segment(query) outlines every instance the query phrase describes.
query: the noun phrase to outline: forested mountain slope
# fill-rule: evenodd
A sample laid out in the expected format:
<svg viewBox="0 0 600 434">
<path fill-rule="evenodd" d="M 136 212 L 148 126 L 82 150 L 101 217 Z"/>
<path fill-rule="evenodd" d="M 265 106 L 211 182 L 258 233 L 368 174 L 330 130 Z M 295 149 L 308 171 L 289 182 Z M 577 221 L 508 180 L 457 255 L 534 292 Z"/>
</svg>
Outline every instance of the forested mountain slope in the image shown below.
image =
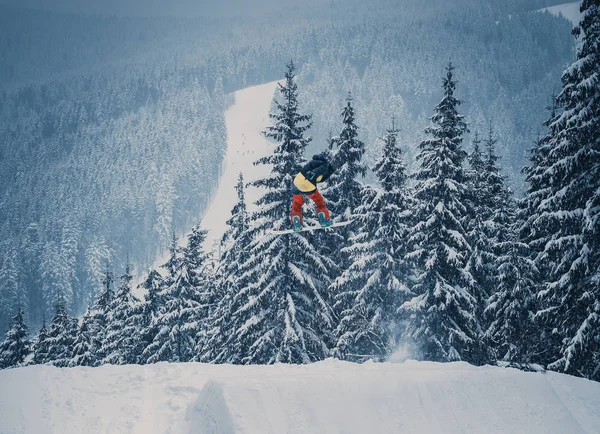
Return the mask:
<svg viewBox="0 0 600 434">
<path fill-rule="evenodd" d="M 439 87 L 439 71 L 449 58 L 453 58 L 472 131 L 493 122 L 500 138 L 499 152 L 518 185 L 518 172 L 543 117 L 543 110 L 565 64 L 572 59 L 571 23 L 550 14 L 529 12 L 548 5 L 539 1 L 490 4 L 482 0 L 453 2 L 379 1 L 365 5 L 360 2 L 336 2 L 302 8 L 280 5 L 248 18 L 222 12 L 217 19 L 196 14 L 192 18 L 65 14 L 0 5 L 0 241 L 0 334 L 18 305 L 25 307 L 32 328 L 50 315 L 58 298 L 67 298 L 74 313 L 81 313 L 102 284 L 101 271 L 108 261 L 118 271 L 128 256 L 139 271 L 169 244 L 172 231 L 180 235 L 198 221 L 218 181 L 227 137 L 223 114 L 231 102 L 230 91 L 280 78 L 283 63 L 293 57 L 298 67 L 302 104 L 314 117 L 312 149 L 324 147 L 330 132 L 338 130 L 344 97 L 352 92 L 369 162 L 377 152 L 375 141 L 394 114 L 401 131 L 400 140 L 412 147 L 418 140 Z"/>
</svg>

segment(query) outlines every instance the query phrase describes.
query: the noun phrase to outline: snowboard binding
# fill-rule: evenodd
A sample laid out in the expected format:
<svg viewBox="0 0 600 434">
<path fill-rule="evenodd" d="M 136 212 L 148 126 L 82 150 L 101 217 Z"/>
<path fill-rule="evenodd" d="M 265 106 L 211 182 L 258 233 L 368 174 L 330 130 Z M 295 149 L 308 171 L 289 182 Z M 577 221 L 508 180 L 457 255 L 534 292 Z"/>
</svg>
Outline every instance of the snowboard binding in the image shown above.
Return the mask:
<svg viewBox="0 0 600 434">
<path fill-rule="evenodd" d="M 293 216 L 292 219 L 292 228 L 294 232 L 298 232 L 302 231 L 303 227 L 301 220 L 299 216 Z"/>
<path fill-rule="evenodd" d="M 318 214 L 319 222 L 322 228 L 323 227 L 330 227 L 334 224 L 333 223 L 330 219 L 327 219 L 325 213 L 323 212 L 319 212 Z"/>
</svg>

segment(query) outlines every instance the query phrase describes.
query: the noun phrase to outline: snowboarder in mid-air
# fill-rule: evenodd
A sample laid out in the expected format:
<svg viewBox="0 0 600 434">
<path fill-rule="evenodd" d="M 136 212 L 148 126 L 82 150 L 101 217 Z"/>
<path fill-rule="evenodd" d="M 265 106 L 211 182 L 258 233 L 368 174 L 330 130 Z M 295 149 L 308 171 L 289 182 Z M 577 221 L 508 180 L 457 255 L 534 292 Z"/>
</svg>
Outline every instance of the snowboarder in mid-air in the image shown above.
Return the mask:
<svg viewBox="0 0 600 434">
<path fill-rule="evenodd" d="M 293 181 L 293 198 L 291 216 L 291 223 L 294 231 L 303 231 L 302 209 L 305 195 L 314 202 L 317 208 L 317 213 L 321 227 L 328 227 L 332 226 L 329 212 L 327 208 L 323 197 L 316 187 L 318 183 L 326 181 L 335 171 L 334 162 L 334 151 L 325 151 L 321 153 L 313 156 L 311 160 L 302 168 Z"/>
</svg>

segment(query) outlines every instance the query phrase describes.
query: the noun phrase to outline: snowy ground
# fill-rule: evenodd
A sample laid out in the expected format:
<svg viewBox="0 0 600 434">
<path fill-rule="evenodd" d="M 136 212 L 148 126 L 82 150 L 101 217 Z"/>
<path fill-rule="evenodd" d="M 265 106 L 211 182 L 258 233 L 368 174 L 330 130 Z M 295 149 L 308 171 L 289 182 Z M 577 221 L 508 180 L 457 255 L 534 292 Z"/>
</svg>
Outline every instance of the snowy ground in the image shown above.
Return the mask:
<svg viewBox="0 0 600 434">
<path fill-rule="evenodd" d="M 600 433 L 600 383 L 555 373 L 529 373 L 497 367 L 474 367 L 465 363 L 440 364 L 427 362 L 413 362 L 358 365 L 332 360 L 310 365 L 243 366 L 188 364 L 162 364 L 143 366 L 111 366 L 63 369 L 39 366 L 0 371 L 0 433 L 111 433 L 185 433 L 258 433 L 527 433 Z"/>
<path fill-rule="evenodd" d="M 578 24 L 581 18 L 581 14 L 579 10 L 580 2 L 571 2 L 573 3 L 568 3 L 554 6 L 542 9 L 539 11 L 547 11 L 557 16 L 562 15 L 573 23 L 574 26 Z"/>
</svg>

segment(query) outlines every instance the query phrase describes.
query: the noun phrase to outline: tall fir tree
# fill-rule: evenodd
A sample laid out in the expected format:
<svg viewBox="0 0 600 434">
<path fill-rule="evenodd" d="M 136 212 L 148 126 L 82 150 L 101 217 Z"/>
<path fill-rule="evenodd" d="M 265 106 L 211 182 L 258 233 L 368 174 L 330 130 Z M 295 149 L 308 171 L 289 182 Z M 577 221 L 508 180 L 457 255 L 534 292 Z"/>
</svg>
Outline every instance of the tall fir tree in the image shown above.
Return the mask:
<svg viewBox="0 0 600 434">
<path fill-rule="evenodd" d="M 234 356 L 230 363 L 254 364 L 285 363 L 307 363 L 321 360 L 329 355 L 329 349 L 332 344 L 333 316 L 324 291 L 329 283 L 328 275 L 331 262 L 316 250 L 311 237 L 301 233 L 295 233 L 284 237 L 268 234 L 266 230 L 288 228 L 291 198 L 291 188 L 293 177 L 300 171 L 305 149 L 309 141 L 304 135 L 310 126 L 310 115 L 299 114 L 298 105 L 298 92 L 294 77 L 295 66 L 290 62 L 287 66 L 285 84 L 279 84 L 279 97 L 275 103 L 275 111 L 270 114 L 273 124 L 266 129 L 264 136 L 278 142 L 272 155 L 259 159 L 255 164 L 269 167 L 271 174 L 250 184 L 265 189 L 263 196 L 256 201 L 257 211 L 252 214 L 253 227 L 248 231 L 252 241 L 247 247 L 251 257 L 243 264 L 242 275 L 249 283 L 236 294 L 233 303 L 233 333 L 235 337 L 228 342 L 228 352 Z"/>
<path fill-rule="evenodd" d="M 383 153 L 373 168 L 381 187 L 377 189 L 362 189 L 363 205 L 353 211 L 359 230 L 351 239 L 351 245 L 345 249 L 352 263 L 331 286 L 336 292 L 336 311 L 340 311 L 340 320 L 336 332 L 337 343 L 334 353 L 337 357 L 350 360 L 362 361 L 366 359 L 385 360 L 396 348 L 399 335 L 397 312 L 402 303 L 410 298 L 409 282 L 411 275 L 410 267 L 405 258 L 408 250 L 407 239 L 409 234 L 412 204 L 407 191 L 407 176 L 400 148 L 397 144 L 397 132 L 393 126 L 387 130 L 384 140 Z"/>
<path fill-rule="evenodd" d="M 365 152 L 365 145 L 359 138 L 355 110 L 352 104 L 352 99 L 349 94 L 341 114 L 343 126 L 339 136 L 332 137 L 329 142 L 329 147 L 334 150 L 335 154 L 333 165 L 336 169 L 328 181 L 328 186 L 324 191 L 327 201 L 327 205 L 334 222 L 346 221 L 351 220 L 361 203 L 363 185 L 359 178 L 364 178 L 368 167 L 362 162 Z M 331 270 L 332 278 L 338 277 L 341 272 L 350 266 L 350 259 L 343 251 L 343 247 L 348 247 L 350 238 L 355 228 L 353 224 L 317 235 L 320 239 L 318 247 L 322 254 L 331 258 L 336 263 L 337 267 Z"/>
<path fill-rule="evenodd" d="M 551 104 L 548 108 L 550 115 L 543 125 L 549 130 L 544 134 L 538 137 L 533 147 L 529 152 L 529 165 L 523 168 L 527 187 L 520 209 L 520 218 L 523 222 L 520 228 L 520 239 L 528 246 L 542 282 L 549 276 L 552 268 L 551 259 L 545 248 L 554 233 L 558 232 L 561 223 L 557 216 L 549 212 L 546 205 L 553 192 L 553 178 L 549 169 L 556 161 L 557 155 L 552 151 L 556 145 L 556 138 L 548 128 L 558 119 L 559 109 L 555 95 L 552 95 Z M 539 341 L 544 343 L 545 349 L 535 352 L 539 355 L 534 361 L 545 366 L 560 358 L 561 337 L 555 328 L 555 313 L 553 308 L 547 309 L 540 309 L 538 300 L 547 300 L 547 290 L 545 286 L 538 283 L 536 290 L 540 293 L 536 299 L 538 310 L 535 316 L 535 325 L 539 335 Z M 548 302 L 544 301 L 543 305 L 548 306 Z"/>
<path fill-rule="evenodd" d="M 77 334 L 73 343 L 73 352 L 72 357 L 69 363 L 69 366 L 95 366 L 99 363 L 96 358 L 93 343 L 93 318 L 90 307 L 88 308 L 82 319 L 81 325 L 78 327 Z"/>
<path fill-rule="evenodd" d="M 235 323 L 233 308 L 234 299 L 239 292 L 248 285 L 248 280 L 243 274 L 243 264 L 251 258 L 247 248 L 251 241 L 249 234 L 249 216 L 246 204 L 243 175 L 240 173 L 236 187 L 237 201 L 232 209 L 230 218 L 227 222 L 228 227 L 221 241 L 223 252 L 217 273 L 219 277 L 216 283 L 218 302 L 209 319 L 206 334 L 206 342 L 198 358 L 199 361 L 215 363 L 226 363 L 236 358 L 231 352 L 232 346 L 229 342 L 235 339 L 233 327 Z"/>
<path fill-rule="evenodd" d="M 415 247 L 409 256 L 415 260 L 419 273 L 412 290 L 416 297 L 402 305 L 400 311 L 407 321 L 406 336 L 420 346 L 420 352 L 417 356 L 425 360 L 444 361 L 464 360 L 477 364 L 485 363 L 488 357 L 480 342 L 480 327 L 476 312 L 478 307 L 476 298 L 470 291 L 474 278 L 465 268 L 470 249 L 462 222 L 466 214 L 466 178 L 463 167 L 466 154 L 461 145 L 467 127 L 457 108 L 460 102 L 454 95 L 456 84 L 453 75 L 454 67 L 449 63 L 443 83 L 444 96 L 435 109 L 431 120 L 434 125 L 425 130 L 430 137 L 419 144 L 418 158 L 421 167 L 415 175 L 416 181 L 415 197 L 418 201 L 415 213 L 416 221 L 410 239 Z"/>
<path fill-rule="evenodd" d="M 114 298 L 114 274 L 110 269 L 107 261 L 102 284 L 103 284 L 101 292 L 97 295 L 95 303 L 93 307 L 93 320 L 91 326 L 92 344 L 93 348 L 92 350 L 95 355 L 97 363 L 100 365 L 105 356 L 102 350 L 104 345 L 107 327 L 109 326 L 109 314 L 111 305 Z"/>
<path fill-rule="evenodd" d="M 366 175 L 367 167 L 362 161 L 365 151 L 365 145 L 359 138 L 354 107 L 352 105 L 352 99 L 349 95 L 342 113 L 343 127 L 339 137 L 333 137 L 330 143 L 330 147 L 336 149 L 336 154 L 334 163 L 336 170 L 331 176 L 327 190 L 328 205 L 336 221 L 349 220 L 355 211 L 361 203 L 361 196 L 362 184 L 358 178 Z"/>
<path fill-rule="evenodd" d="M 477 131 L 473 141 L 473 149 L 468 158 L 470 169 L 468 173 L 467 193 L 468 197 L 468 211 L 463 222 L 468 231 L 468 240 L 471 246 L 471 250 L 468 261 L 467 269 L 474 278 L 473 291 L 479 305 L 483 306 L 488 298 L 493 292 L 493 283 L 495 256 L 493 252 L 493 243 L 490 237 L 490 230 L 486 224 L 491 216 L 494 204 L 490 199 L 490 187 L 487 181 L 486 164 L 486 159 L 480 146 L 482 142 Z"/>
<path fill-rule="evenodd" d="M 550 195 L 552 190 L 551 179 L 548 175 L 547 169 L 555 162 L 556 157 L 552 151 L 556 145 L 556 140 L 549 130 L 550 126 L 556 121 L 559 114 L 556 96 L 552 95 L 551 104 L 548 108 L 550 113 L 548 119 L 544 122 L 544 126 L 547 130 L 545 134 L 538 137 L 534 145 L 529 151 L 528 157 L 530 164 L 522 169 L 527 185 L 521 211 L 524 222 L 521 228 L 521 237 L 529 246 L 536 260 L 538 268 L 543 275 L 547 275 L 549 269 L 543 257 L 544 248 L 553 232 L 557 231 L 556 221 L 541 213 L 539 207 Z"/>
<path fill-rule="evenodd" d="M 155 270 L 151 267 L 144 281 L 139 285 L 145 292 L 143 303 L 138 307 L 139 321 L 139 331 L 136 337 L 135 350 L 137 357 L 137 363 L 143 364 L 147 363 L 145 350 L 153 341 L 158 331 L 157 322 L 157 318 L 164 308 L 164 302 L 160 294 L 161 294 L 164 288 L 164 282 L 162 276 Z"/>
<path fill-rule="evenodd" d="M 563 88 L 558 97 L 558 103 L 565 109 L 551 125 L 551 131 L 556 144 L 552 151 L 557 158 L 546 171 L 550 177 L 551 194 L 539 207 L 540 211 L 549 214 L 554 221 L 559 223 L 557 229 L 545 246 L 544 253 L 551 262 L 549 281 L 544 295 L 545 309 L 553 311 L 554 328 L 562 340 L 557 360 L 550 364 L 550 368 L 600 381 L 600 281 L 600 5 L 597 0 L 583 0 L 580 9 L 583 18 L 573 32 L 577 40 L 577 60 L 565 70 L 562 78 Z"/>
<path fill-rule="evenodd" d="M 203 295 L 196 285 L 200 281 L 197 273 L 200 261 L 197 255 L 206 235 L 206 231 L 201 230 L 199 226 L 195 226 L 188 237 L 188 245 L 184 248 L 172 248 L 170 258 L 166 265 L 170 271 L 165 286 L 160 294 L 164 307 L 157 317 L 156 322 L 157 333 L 153 341 L 144 351 L 144 357 L 148 363 L 154 363 L 162 361 L 179 362 L 186 362 L 194 359 L 196 348 L 196 337 L 202 324 L 199 314 L 203 308 Z"/>
<path fill-rule="evenodd" d="M 22 285 L 19 273 L 16 248 L 7 243 L 3 243 L 2 247 L 4 251 L 0 257 L 0 330 L 0 336 L 7 330 L 11 322 L 11 315 L 20 308 L 28 308 L 28 302 L 26 288 Z"/>
<path fill-rule="evenodd" d="M 11 328 L 6 334 L 4 341 L 0 345 L 0 369 L 15 367 L 21 366 L 32 351 L 32 347 L 31 342 L 28 336 L 28 329 L 25 323 L 23 310 L 19 308 L 16 315 L 13 318 L 13 323 Z"/>
<path fill-rule="evenodd" d="M 76 319 L 69 317 L 65 301 L 57 303 L 56 312 L 52 320 L 48 331 L 48 335 L 46 340 L 48 347 L 47 362 L 58 367 L 66 367 L 69 365 L 72 355 L 74 339 L 77 331 Z"/>
<path fill-rule="evenodd" d="M 522 241 L 519 237 L 521 227 L 523 223 L 519 216 L 523 214 L 510 212 L 506 214 L 508 220 L 503 222 L 506 228 L 506 233 L 496 241 L 495 250 L 498 256 L 494 263 L 497 288 L 490 297 L 485 312 L 489 325 L 486 331 L 486 341 L 490 343 L 495 353 L 495 358 L 518 365 L 538 362 L 545 343 L 540 345 L 539 339 L 540 335 L 536 319 L 537 305 L 537 289 L 540 276 L 528 244 Z"/>
<path fill-rule="evenodd" d="M 131 293 L 131 282 L 133 278 L 131 274 L 129 261 L 127 261 L 124 274 L 120 278 L 121 282 L 109 306 L 107 316 L 107 325 L 101 351 L 102 356 L 103 354 L 102 364 L 128 364 L 135 363 L 137 359 L 135 342 L 136 336 L 139 332 L 136 326 L 136 315 L 134 315 L 134 310 L 140 301 Z"/>
<path fill-rule="evenodd" d="M 48 354 L 49 349 L 48 336 L 48 330 L 46 326 L 45 320 L 43 320 L 42 325 L 35 340 L 33 348 L 33 355 L 32 364 L 44 364 L 49 361 Z"/>
</svg>

